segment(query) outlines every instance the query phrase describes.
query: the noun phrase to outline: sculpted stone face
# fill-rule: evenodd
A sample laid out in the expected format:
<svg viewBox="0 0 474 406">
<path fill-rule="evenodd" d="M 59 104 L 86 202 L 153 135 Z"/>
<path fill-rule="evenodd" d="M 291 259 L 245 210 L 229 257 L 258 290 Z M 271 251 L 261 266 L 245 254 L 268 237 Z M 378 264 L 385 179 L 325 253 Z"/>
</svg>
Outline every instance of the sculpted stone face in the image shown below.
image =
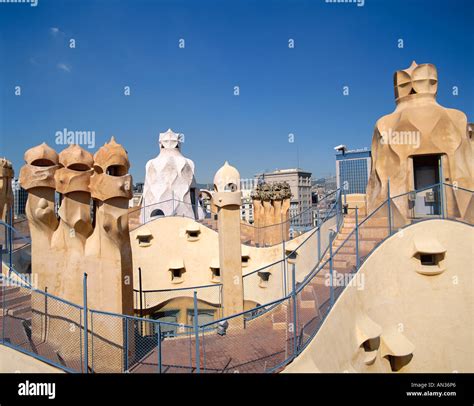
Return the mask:
<svg viewBox="0 0 474 406">
<path fill-rule="evenodd" d="M 133 194 L 132 189 L 132 180 L 130 175 L 128 174 L 129 164 L 126 151 L 121 145 L 117 144 L 113 136 L 111 141 L 103 146 L 94 156 L 94 172 L 91 178 L 90 185 L 90 189 L 92 197 L 102 201 L 116 197 L 131 198 Z"/>
<path fill-rule="evenodd" d="M 128 202 L 132 195 L 132 179 L 128 173 L 129 165 L 126 150 L 112 138 L 94 156 L 77 145 L 71 145 L 58 154 L 44 143 L 25 152 L 25 164 L 20 171 L 20 183 L 29 192 L 26 210 L 32 238 L 32 272 L 38 275 L 38 288 L 79 305 L 82 301 L 84 271 L 88 273 L 88 304 L 93 309 L 133 315 L 133 297 L 131 249 L 128 228 Z M 53 317 L 48 328 L 48 339 L 55 344 L 64 356 L 73 359 L 81 356 L 70 350 L 73 346 L 64 339 L 64 326 Z M 104 360 L 116 358 L 111 353 L 120 351 L 121 335 L 104 326 L 100 327 L 101 333 L 97 340 L 103 340 Z M 46 311 L 43 303 L 35 303 L 33 305 L 32 336 L 42 336 L 44 319 L 40 316 Z M 54 309 L 47 309 L 51 316 L 69 317 L 68 315 L 56 314 Z M 114 365 L 102 365 L 107 370 L 114 371 Z M 78 320 L 67 319 L 68 323 L 77 323 Z M 55 212 L 55 203 L 59 204 L 59 210 Z M 60 196 L 59 200 L 55 199 L 55 194 Z"/>
<path fill-rule="evenodd" d="M 438 77 L 436 67 L 432 64 L 425 64 L 417 65 L 414 60 L 408 69 L 397 71 L 394 76 L 395 98 L 397 103 L 408 96 L 418 94 L 422 94 L 436 96 L 438 84 Z"/>
</svg>

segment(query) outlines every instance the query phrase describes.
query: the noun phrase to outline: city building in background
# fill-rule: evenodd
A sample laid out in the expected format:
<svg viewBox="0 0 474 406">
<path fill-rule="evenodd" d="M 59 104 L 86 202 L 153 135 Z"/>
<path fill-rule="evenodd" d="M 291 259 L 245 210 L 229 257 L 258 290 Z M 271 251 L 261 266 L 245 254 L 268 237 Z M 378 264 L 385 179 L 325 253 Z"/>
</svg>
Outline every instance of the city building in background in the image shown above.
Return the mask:
<svg viewBox="0 0 474 406">
<path fill-rule="evenodd" d="M 143 193 L 144 184 L 143 182 L 139 182 L 134 185 L 133 190 L 133 197 L 130 201 L 129 206 L 131 207 L 135 207 L 140 205 L 140 201 L 142 197 Z"/>
<path fill-rule="evenodd" d="M 346 194 L 365 194 L 370 173 L 371 167 L 371 152 L 368 148 L 349 150 L 343 145 L 336 147 L 337 151 L 336 156 L 336 170 L 337 188 L 343 187 Z"/>
<path fill-rule="evenodd" d="M 28 196 L 28 192 L 20 186 L 18 179 L 12 179 L 12 187 L 14 199 L 14 217 L 17 218 L 25 216 L 25 212 L 26 204 Z"/>
<path fill-rule="evenodd" d="M 305 171 L 299 168 L 293 168 L 289 169 L 282 169 L 256 175 L 257 179 L 270 183 L 281 182 L 287 182 L 290 186 L 292 195 L 290 204 L 289 215 L 291 221 L 291 225 L 296 231 L 300 228 L 311 226 L 313 222 L 312 217 L 312 196 L 311 189 L 312 187 L 311 172 Z"/>
<path fill-rule="evenodd" d="M 312 196 L 312 218 L 313 226 L 318 226 L 323 218 L 324 219 L 326 214 L 330 209 L 336 198 L 336 193 L 330 194 L 336 191 L 337 187 L 337 180 L 335 175 L 331 175 L 314 180 L 311 190 Z M 325 198 L 323 197 L 328 196 Z"/>
<path fill-rule="evenodd" d="M 252 224 L 253 224 L 254 220 L 254 212 L 253 203 L 251 195 L 253 188 L 244 188 L 246 189 L 241 189 L 242 194 L 241 211 L 241 219 L 246 222 Z"/>
</svg>

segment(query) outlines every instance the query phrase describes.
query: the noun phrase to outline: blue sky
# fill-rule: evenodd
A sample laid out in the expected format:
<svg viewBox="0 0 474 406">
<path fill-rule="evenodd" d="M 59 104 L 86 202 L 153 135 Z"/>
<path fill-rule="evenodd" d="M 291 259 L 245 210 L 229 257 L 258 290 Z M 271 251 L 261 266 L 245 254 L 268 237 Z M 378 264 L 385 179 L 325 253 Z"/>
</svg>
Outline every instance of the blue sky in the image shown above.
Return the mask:
<svg viewBox="0 0 474 406">
<path fill-rule="evenodd" d="M 44 141 L 59 150 L 63 147 L 54 145 L 57 130 L 95 131 L 97 148 L 113 135 L 128 150 L 134 181 L 143 181 L 146 161 L 158 155 L 157 134 L 171 128 L 186 135 L 182 153 L 195 161 L 198 182 L 211 182 L 216 170 L 227 160 L 240 170 L 242 177 L 249 177 L 258 172 L 299 165 L 316 177 L 336 172 L 333 146 L 344 143 L 351 148 L 370 146 L 375 120 L 394 110 L 393 71 L 408 67 L 413 59 L 420 63 L 430 62 L 437 66 L 439 78 L 438 100 L 442 105 L 462 110 L 474 122 L 474 40 L 473 35 L 474 2 L 470 0 L 366 0 L 363 8 L 353 4 L 327 4 L 324 0 L 292 1 L 201 0 L 173 1 L 130 0 L 64 1 L 40 0 L 36 8 L 26 4 L 0 4 L 0 154 L 12 160 L 17 174 L 22 164 L 24 150 Z M 295 134 L 295 143 L 288 143 L 288 133 Z M 124 86 L 130 86 L 131 96 L 124 96 Z M 459 96 L 452 95 L 452 86 L 459 87 Z M 77 42 L 74 50 L 68 46 L 71 38 Z M 290 38 L 296 42 L 293 50 L 287 46 Z M 15 86 L 21 86 L 21 96 L 15 96 Z M 240 96 L 234 96 L 234 86 L 240 86 Z M 343 96 L 343 86 L 349 86 L 349 96 Z M 179 39 L 185 39 L 185 49 L 179 48 Z M 403 39 L 405 48 L 398 48 L 398 39 Z"/>
</svg>

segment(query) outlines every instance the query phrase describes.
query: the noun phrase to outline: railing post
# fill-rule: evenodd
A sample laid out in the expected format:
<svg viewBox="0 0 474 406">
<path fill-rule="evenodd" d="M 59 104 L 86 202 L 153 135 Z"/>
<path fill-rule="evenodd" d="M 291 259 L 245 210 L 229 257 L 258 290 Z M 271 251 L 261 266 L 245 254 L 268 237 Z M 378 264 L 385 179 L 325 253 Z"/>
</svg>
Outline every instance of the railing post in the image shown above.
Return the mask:
<svg viewBox="0 0 474 406">
<path fill-rule="evenodd" d="M 321 259 L 321 235 L 320 231 L 321 227 L 319 217 L 319 208 L 318 211 L 318 215 L 317 213 L 318 219 L 317 233 L 318 243 L 318 263 Z"/>
<path fill-rule="evenodd" d="M 444 182 L 441 182 L 440 187 L 440 195 L 441 213 L 442 217 L 444 220 L 446 215 L 445 212 L 445 194 L 444 196 L 445 191 Z"/>
<path fill-rule="evenodd" d="M 141 267 L 138 267 L 139 273 L 139 294 L 140 314 L 141 319 L 143 316 L 143 308 L 142 297 L 143 293 L 142 286 L 142 278 Z"/>
<path fill-rule="evenodd" d="M 128 369 L 128 319 L 127 317 L 123 317 L 124 333 L 124 371 L 125 373 Z"/>
<path fill-rule="evenodd" d="M 158 372 L 161 373 L 162 373 L 162 343 L 161 345 L 162 340 L 161 323 L 158 322 L 157 342 L 158 366 Z"/>
<path fill-rule="evenodd" d="M 356 205 L 355 210 L 355 229 L 356 249 L 356 269 L 360 268 L 359 267 L 359 235 L 358 216 L 358 208 Z"/>
<path fill-rule="evenodd" d="M 442 160 L 440 156 L 439 161 L 439 167 L 440 187 L 440 199 L 441 211 L 441 215 L 444 220 L 445 217 L 445 211 L 444 190 L 445 192 L 444 183 L 444 178 L 442 164 Z"/>
<path fill-rule="evenodd" d="M 7 316 L 6 315 L 7 313 L 5 308 L 6 304 L 5 298 L 6 290 L 6 281 L 4 275 L 3 277 L 3 272 L 1 272 L 2 282 L 2 311 L 3 315 L 2 320 L 2 343 L 6 342 L 5 341 L 5 320 Z M 2 254 L 1 253 L 3 249 L 3 247 L 0 243 L 0 267 L 2 263 L 1 261 L 3 259 L 1 258 Z"/>
<path fill-rule="evenodd" d="M 83 273 L 83 301 L 84 323 L 84 373 L 88 373 L 88 318 L 87 295 L 87 273 Z"/>
<path fill-rule="evenodd" d="M 287 274 L 286 253 L 286 246 L 285 235 L 284 235 L 286 227 L 283 221 L 282 214 L 280 214 L 281 233 L 282 239 L 282 247 L 283 273 L 282 284 L 283 282 L 282 290 L 284 295 L 286 296 L 287 294 Z"/>
<path fill-rule="evenodd" d="M 333 280 L 333 259 L 332 244 L 332 240 L 333 240 L 331 231 L 330 230 L 329 241 L 329 256 L 330 276 L 330 307 L 332 308 L 334 301 Z"/>
<path fill-rule="evenodd" d="M 292 267 L 292 290 L 293 310 L 293 314 L 294 342 L 294 354 L 295 358 L 298 352 L 298 346 L 297 339 L 298 335 L 297 320 L 297 304 L 296 283 L 296 266 L 293 262 Z"/>
<path fill-rule="evenodd" d="M 224 317 L 223 306 L 223 298 L 222 300 L 223 292 L 223 284 L 221 283 L 219 287 L 219 296 L 220 314 L 220 318 Z"/>
<path fill-rule="evenodd" d="M 142 205 L 143 209 L 143 213 L 142 215 L 143 217 L 142 224 L 145 224 L 146 214 L 145 216 L 146 208 L 146 204 L 145 199 L 143 196 L 143 201 Z"/>
<path fill-rule="evenodd" d="M 8 231 L 9 239 L 8 237 L 9 243 L 9 277 L 11 276 L 12 266 L 12 259 L 13 241 L 12 243 L 13 237 L 13 207 L 10 207 L 10 214 L 9 212 L 10 217 L 9 219 L 10 227 L 8 227 Z"/>
<path fill-rule="evenodd" d="M 43 339 L 45 342 L 48 336 L 48 310 L 49 312 L 48 305 L 48 294 L 47 296 L 48 291 L 48 287 L 46 285 L 45 289 L 44 302 L 44 306 L 45 312 L 44 310 L 45 315 L 44 326 L 44 334 Z"/>
<path fill-rule="evenodd" d="M 200 374 L 200 358 L 199 337 L 199 333 L 198 312 L 198 306 L 197 295 L 197 291 L 194 291 L 194 318 L 193 322 L 195 335 L 195 341 L 196 363 L 196 372 Z"/>
<path fill-rule="evenodd" d="M 390 190 L 390 178 L 388 178 L 387 185 L 387 195 L 388 213 L 388 221 L 389 233 L 389 237 L 392 233 L 392 226 L 391 209 Z"/>
</svg>

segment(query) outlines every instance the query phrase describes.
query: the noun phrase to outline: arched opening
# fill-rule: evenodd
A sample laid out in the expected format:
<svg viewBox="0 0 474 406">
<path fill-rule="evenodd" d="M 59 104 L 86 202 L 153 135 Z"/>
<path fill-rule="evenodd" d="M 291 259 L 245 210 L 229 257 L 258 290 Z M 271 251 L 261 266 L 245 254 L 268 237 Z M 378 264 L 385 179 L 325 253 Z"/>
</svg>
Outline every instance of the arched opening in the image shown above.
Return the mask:
<svg viewBox="0 0 474 406">
<path fill-rule="evenodd" d="M 155 217 L 164 216 L 164 212 L 160 209 L 154 209 L 151 213 L 150 217 Z"/>
</svg>

